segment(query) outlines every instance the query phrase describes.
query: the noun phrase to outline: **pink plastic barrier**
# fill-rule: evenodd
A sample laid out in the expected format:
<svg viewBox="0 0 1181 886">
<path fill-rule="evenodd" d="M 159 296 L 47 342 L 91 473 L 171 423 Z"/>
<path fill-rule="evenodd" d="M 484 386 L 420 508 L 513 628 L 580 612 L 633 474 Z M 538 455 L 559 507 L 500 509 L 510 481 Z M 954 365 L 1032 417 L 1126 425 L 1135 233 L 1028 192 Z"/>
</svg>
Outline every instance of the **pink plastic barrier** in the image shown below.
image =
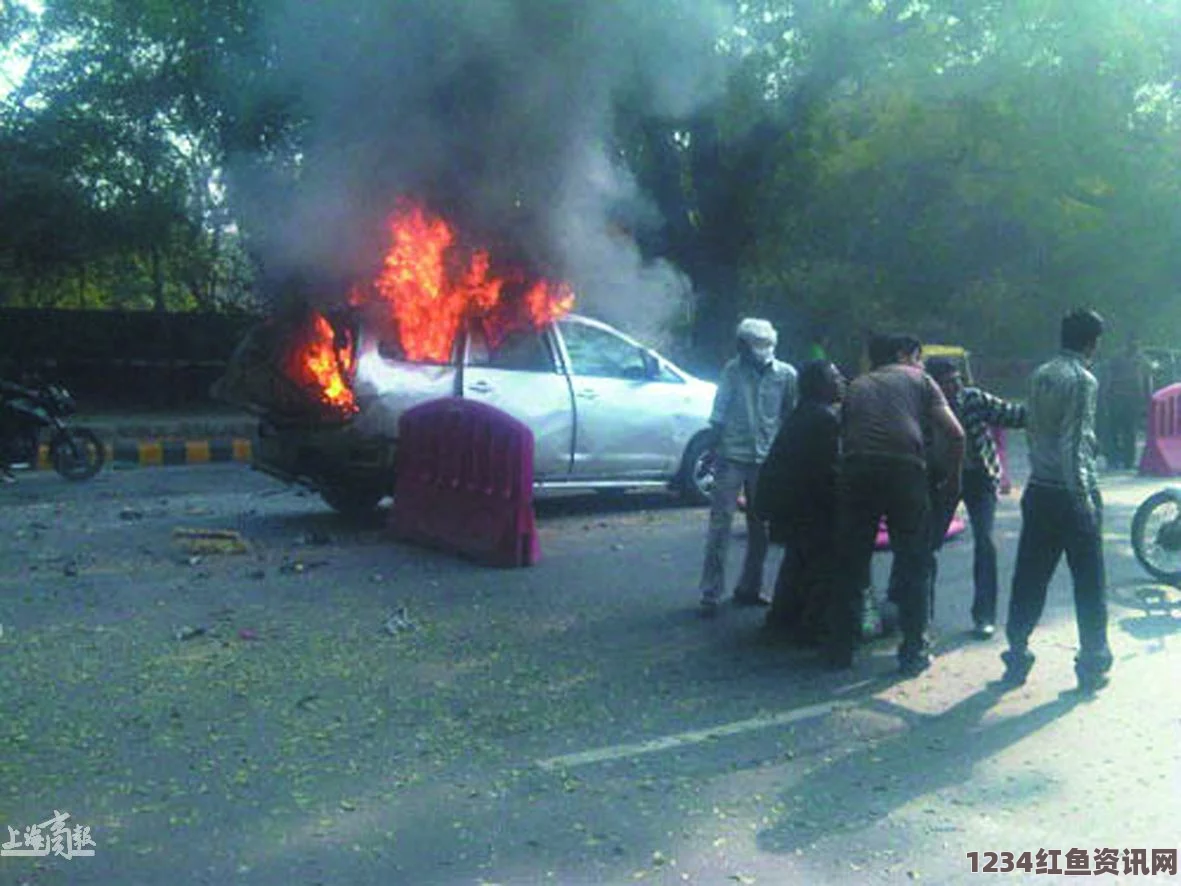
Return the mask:
<svg viewBox="0 0 1181 886">
<path fill-rule="evenodd" d="M 1147 437 L 1139 467 L 1139 474 L 1153 476 L 1172 476 L 1181 474 L 1181 383 L 1174 383 L 1152 394 L 1148 412 Z"/>
<path fill-rule="evenodd" d="M 512 417 L 486 404 L 455 397 L 431 401 L 406 411 L 400 419 L 395 496 L 389 527 L 398 538 L 454 551 L 494 566 L 516 567 L 536 564 L 540 554 L 532 507 L 534 438 L 529 428 Z"/>
<path fill-rule="evenodd" d="M 957 512 L 953 517 L 945 536 L 945 540 L 949 540 L 956 537 L 961 534 L 966 530 L 966 522 Z M 878 532 L 875 541 L 875 549 L 880 550 L 889 550 L 890 546 L 888 531 L 884 517 L 879 525 Z"/>
</svg>

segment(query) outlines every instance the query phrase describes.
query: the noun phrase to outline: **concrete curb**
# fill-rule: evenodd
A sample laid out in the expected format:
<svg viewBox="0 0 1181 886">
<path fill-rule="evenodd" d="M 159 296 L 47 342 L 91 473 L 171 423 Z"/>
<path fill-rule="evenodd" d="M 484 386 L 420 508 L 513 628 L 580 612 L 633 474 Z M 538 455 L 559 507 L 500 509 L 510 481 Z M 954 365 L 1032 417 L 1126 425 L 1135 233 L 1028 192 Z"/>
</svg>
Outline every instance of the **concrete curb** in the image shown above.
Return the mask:
<svg viewBox="0 0 1181 886">
<path fill-rule="evenodd" d="M 118 439 L 105 445 L 107 466 L 115 467 L 166 466 L 179 466 L 211 463 L 250 462 L 252 458 L 252 441 L 244 437 L 221 437 L 201 440 L 149 439 L 138 440 Z M 36 468 L 40 470 L 52 470 L 47 445 L 41 444 Z"/>
</svg>

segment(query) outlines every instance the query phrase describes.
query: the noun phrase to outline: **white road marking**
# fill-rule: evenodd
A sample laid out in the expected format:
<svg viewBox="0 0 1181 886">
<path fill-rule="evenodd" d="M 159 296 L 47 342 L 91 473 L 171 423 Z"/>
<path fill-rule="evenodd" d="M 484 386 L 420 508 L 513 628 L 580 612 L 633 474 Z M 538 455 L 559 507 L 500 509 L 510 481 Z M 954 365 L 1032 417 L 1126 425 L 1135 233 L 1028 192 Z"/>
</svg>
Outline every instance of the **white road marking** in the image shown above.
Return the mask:
<svg viewBox="0 0 1181 886">
<path fill-rule="evenodd" d="M 539 760 L 536 765 L 545 770 L 565 769 L 597 763 L 634 757 L 689 745 L 699 744 L 721 737 L 735 735 L 784 725 L 829 714 L 838 708 L 851 706 L 846 702 L 830 701 L 776 714 L 761 716 L 708 728 L 683 732 L 642 742 L 611 746 Z"/>
</svg>

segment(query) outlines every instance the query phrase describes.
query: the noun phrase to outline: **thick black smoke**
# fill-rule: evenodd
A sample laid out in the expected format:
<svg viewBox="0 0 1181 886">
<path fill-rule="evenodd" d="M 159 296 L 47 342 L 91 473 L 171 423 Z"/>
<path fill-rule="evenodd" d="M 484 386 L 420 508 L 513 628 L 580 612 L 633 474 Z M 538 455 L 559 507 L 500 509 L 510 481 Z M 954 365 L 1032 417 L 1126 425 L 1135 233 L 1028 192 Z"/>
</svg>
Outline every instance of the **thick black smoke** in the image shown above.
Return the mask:
<svg viewBox="0 0 1181 886">
<path fill-rule="evenodd" d="M 582 308 L 647 332 L 685 292 L 682 275 L 662 263 L 645 262 L 615 221 L 651 213 L 631 174 L 611 151 L 614 117 L 622 100 L 646 113 L 671 118 L 687 114 L 721 89 L 723 59 L 716 47 L 728 24 L 721 0 L 319 0 L 273 0 L 266 22 L 282 84 L 301 100 L 310 120 L 302 136 L 298 181 L 284 181 L 238 168 L 232 182 L 245 221 L 271 275 L 366 275 L 386 246 L 384 222 L 400 195 L 423 199 L 477 241 L 523 262 L 530 270 L 573 283 Z"/>
</svg>

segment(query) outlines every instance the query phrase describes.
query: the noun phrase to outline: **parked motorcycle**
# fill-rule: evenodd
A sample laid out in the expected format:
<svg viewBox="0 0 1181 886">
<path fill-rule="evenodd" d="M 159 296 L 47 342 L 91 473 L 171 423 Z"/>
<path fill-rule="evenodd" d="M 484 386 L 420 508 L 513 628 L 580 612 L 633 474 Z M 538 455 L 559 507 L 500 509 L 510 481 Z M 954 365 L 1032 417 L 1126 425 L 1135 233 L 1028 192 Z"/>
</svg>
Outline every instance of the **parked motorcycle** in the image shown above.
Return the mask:
<svg viewBox="0 0 1181 886">
<path fill-rule="evenodd" d="M 102 469 L 106 456 L 105 448 L 95 432 L 87 428 L 69 426 L 66 420 L 76 412 L 75 400 L 64 387 L 48 384 L 30 388 L 3 382 L 0 386 L 0 445 L 4 451 L 2 462 L 12 467 L 37 464 L 40 448 L 43 441 L 48 443 L 49 461 L 57 473 L 67 480 L 78 481 L 88 480 Z"/>
<path fill-rule="evenodd" d="M 1147 572 L 1159 581 L 1181 586 L 1181 487 L 1169 487 L 1153 494 L 1141 503 L 1134 514 L 1131 526 L 1131 542 L 1136 559 Z"/>
</svg>

